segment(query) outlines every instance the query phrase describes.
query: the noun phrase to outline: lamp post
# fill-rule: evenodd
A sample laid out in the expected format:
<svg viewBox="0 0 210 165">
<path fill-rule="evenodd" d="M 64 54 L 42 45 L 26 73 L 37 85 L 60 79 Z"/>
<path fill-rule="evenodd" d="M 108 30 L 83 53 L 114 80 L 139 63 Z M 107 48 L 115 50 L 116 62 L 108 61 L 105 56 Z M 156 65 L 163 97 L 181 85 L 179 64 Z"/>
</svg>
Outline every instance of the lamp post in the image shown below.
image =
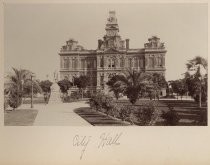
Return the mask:
<svg viewBox="0 0 210 165">
<path fill-rule="evenodd" d="M 23 97 L 24 93 L 23 95 L 24 91 L 22 90 L 24 90 L 23 86 L 24 82 L 24 80 L 21 80 L 21 98 L 22 96 L 21 100 L 21 104 L 23 104 Z"/>
<path fill-rule="evenodd" d="M 31 108 L 33 108 L 33 77 L 35 77 L 33 72 L 31 75 Z"/>
<path fill-rule="evenodd" d="M 202 106 L 202 98 L 201 100 L 202 96 L 202 77 L 201 74 L 199 78 L 200 82 L 199 95 L 199 108 L 203 107 Z"/>
</svg>

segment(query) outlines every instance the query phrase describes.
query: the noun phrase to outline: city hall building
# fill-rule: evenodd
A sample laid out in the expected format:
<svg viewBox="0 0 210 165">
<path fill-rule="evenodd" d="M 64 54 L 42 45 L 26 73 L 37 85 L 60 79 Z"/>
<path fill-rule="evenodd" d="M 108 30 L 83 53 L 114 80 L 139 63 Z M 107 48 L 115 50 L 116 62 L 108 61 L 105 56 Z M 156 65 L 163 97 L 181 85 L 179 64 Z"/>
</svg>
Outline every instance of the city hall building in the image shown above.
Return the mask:
<svg viewBox="0 0 210 165">
<path fill-rule="evenodd" d="M 73 39 L 69 39 L 66 43 L 61 49 L 59 53 L 60 57 L 60 79 L 68 78 L 72 82 L 74 82 L 74 77 L 81 75 L 87 75 L 90 79 L 90 85 L 88 88 L 92 90 L 104 90 L 106 93 L 108 90 L 106 83 L 113 75 L 120 74 L 127 69 L 131 69 L 140 70 L 145 72 L 152 73 L 157 72 L 165 76 L 165 57 L 166 51 L 164 45 L 157 36 L 153 36 L 149 38 L 147 43 L 145 43 L 143 48 L 131 49 L 129 46 L 129 39 L 123 40 L 119 34 L 119 28 L 116 16 L 114 11 L 110 11 L 109 15 L 105 29 L 106 33 L 103 38 L 98 40 L 98 46 L 96 50 L 90 50 L 86 49 L 79 45 L 77 41 Z M 161 94 L 164 95 L 165 92 Z"/>
</svg>

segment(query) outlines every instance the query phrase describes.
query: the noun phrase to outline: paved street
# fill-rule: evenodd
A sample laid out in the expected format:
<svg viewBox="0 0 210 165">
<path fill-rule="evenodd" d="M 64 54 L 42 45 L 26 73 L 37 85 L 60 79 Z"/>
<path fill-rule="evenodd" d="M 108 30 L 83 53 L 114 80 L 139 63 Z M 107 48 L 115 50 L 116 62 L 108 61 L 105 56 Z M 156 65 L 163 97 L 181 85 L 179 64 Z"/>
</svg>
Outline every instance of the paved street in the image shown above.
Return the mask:
<svg viewBox="0 0 210 165">
<path fill-rule="evenodd" d="M 40 105 L 39 104 L 37 108 L 35 104 L 33 108 L 38 109 L 38 114 L 35 120 L 33 125 L 36 126 L 90 126 L 90 124 L 74 112 L 75 109 L 83 107 L 88 107 L 88 103 L 87 105 L 84 100 L 79 102 L 68 103 L 56 104 Z"/>
</svg>

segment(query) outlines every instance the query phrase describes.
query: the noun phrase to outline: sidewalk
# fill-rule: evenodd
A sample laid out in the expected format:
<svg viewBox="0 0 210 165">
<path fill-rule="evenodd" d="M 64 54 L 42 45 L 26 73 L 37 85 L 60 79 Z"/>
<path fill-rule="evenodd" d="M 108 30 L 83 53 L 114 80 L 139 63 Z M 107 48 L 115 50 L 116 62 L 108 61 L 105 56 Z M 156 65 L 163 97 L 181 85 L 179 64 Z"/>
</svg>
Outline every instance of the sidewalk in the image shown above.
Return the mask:
<svg viewBox="0 0 210 165">
<path fill-rule="evenodd" d="M 92 125 L 90 124 L 74 112 L 75 109 L 83 107 L 88 107 L 84 100 L 79 102 L 66 103 L 56 104 L 38 105 L 34 105 L 34 109 L 38 109 L 38 113 L 33 125 L 36 126 L 88 126 Z"/>
</svg>

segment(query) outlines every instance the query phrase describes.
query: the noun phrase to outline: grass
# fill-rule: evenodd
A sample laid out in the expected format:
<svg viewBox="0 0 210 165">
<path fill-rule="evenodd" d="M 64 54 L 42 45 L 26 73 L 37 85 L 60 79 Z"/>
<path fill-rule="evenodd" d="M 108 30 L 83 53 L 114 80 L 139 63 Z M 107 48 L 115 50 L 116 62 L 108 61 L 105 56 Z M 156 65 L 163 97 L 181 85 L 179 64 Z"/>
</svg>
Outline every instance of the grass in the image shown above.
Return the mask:
<svg viewBox="0 0 210 165">
<path fill-rule="evenodd" d="M 76 113 L 81 117 L 91 124 L 91 125 L 96 126 L 126 126 L 131 125 L 126 122 L 124 122 L 115 118 L 108 116 L 100 112 L 95 111 L 90 108 L 86 107 L 87 108 L 79 108 L 74 110 L 75 114 Z"/>
<path fill-rule="evenodd" d="M 33 100 L 33 104 L 45 104 L 44 97 L 34 97 Z M 27 98 L 23 99 L 23 104 L 31 104 L 31 99 L 30 98 Z"/>
<path fill-rule="evenodd" d="M 206 117 L 207 119 L 207 105 L 206 103 L 202 103 L 202 108 L 198 108 L 198 103 L 192 100 L 159 100 L 157 103 L 157 108 L 162 111 L 167 111 L 168 109 L 168 105 L 169 105 L 173 106 L 175 111 L 177 112 L 180 119 L 178 125 L 179 126 L 194 126 L 201 125 L 206 126 L 208 122 L 202 121 L 201 122 L 202 118 Z M 140 106 L 145 103 L 150 101 L 148 100 L 138 100 L 135 105 L 136 106 Z M 115 101 L 119 104 L 131 105 L 128 100 L 118 100 L 120 101 Z M 159 122 L 158 126 L 163 124 Z M 205 114 L 206 114 L 206 116 L 202 115 Z M 199 123 L 202 122 L 202 124 Z"/>
<path fill-rule="evenodd" d="M 7 126 L 32 126 L 37 115 L 38 111 L 39 110 L 25 109 L 17 109 L 19 110 L 7 111 L 4 113 L 4 125 Z"/>
</svg>

